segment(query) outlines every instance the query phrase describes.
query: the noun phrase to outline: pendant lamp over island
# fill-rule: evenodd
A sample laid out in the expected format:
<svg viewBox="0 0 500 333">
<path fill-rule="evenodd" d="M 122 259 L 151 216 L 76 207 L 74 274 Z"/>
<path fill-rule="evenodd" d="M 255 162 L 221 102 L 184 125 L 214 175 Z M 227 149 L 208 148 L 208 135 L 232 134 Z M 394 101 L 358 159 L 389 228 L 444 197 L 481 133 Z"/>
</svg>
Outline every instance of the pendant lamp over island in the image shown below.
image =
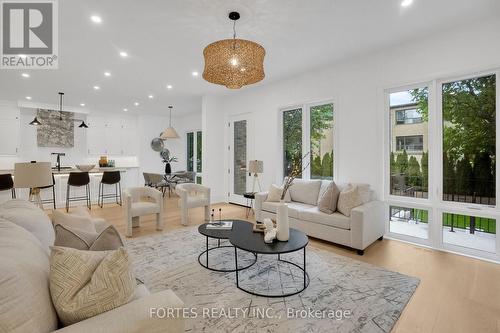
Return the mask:
<svg viewBox="0 0 500 333">
<path fill-rule="evenodd" d="M 59 121 L 61 121 L 63 120 L 62 116 L 63 108 L 63 99 L 64 93 L 62 92 L 57 93 L 59 94 Z M 81 121 L 81 124 L 77 127 L 87 129 L 88 127 L 84 120 L 78 119 L 74 119 L 74 121 Z M 34 119 L 34 120 L 29 123 L 29 125 L 32 125 L 37 126 L 43 124 L 37 119 L 36 115 Z"/>
<path fill-rule="evenodd" d="M 233 11 L 229 13 L 229 19 L 233 21 L 233 38 L 221 40 L 217 41 L 206 46 L 203 52 L 205 63 L 203 78 L 208 82 L 225 86 L 230 89 L 238 89 L 243 86 L 256 83 L 264 79 L 265 75 L 263 65 L 265 50 L 262 46 L 255 42 L 236 38 L 236 32 L 235 25 L 240 16 L 238 12 Z"/>
<path fill-rule="evenodd" d="M 160 137 L 160 138 L 164 140 L 167 139 L 175 139 L 179 138 L 179 136 L 177 132 L 172 126 L 172 117 L 171 119 L 172 114 L 172 110 L 173 106 L 168 106 L 169 110 L 169 127 L 164 130 Z"/>
</svg>

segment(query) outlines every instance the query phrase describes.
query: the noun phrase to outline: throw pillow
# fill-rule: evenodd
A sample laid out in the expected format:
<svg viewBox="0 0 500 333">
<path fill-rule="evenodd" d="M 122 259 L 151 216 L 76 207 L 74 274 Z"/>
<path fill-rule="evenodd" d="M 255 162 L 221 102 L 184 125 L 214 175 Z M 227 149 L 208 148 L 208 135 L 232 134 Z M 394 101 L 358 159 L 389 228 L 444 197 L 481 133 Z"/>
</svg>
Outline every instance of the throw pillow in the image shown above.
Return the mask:
<svg viewBox="0 0 500 333">
<path fill-rule="evenodd" d="M 53 213 L 53 221 L 54 225 L 60 224 L 64 226 L 69 227 L 73 229 L 78 229 L 87 232 L 92 233 L 96 233 L 96 230 L 91 218 L 88 216 L 73 214 L 66 213 L 55 210 Z"/>
<path fill-rule="evenodd" d="M 340 192 L 335 183 L 335 182 L 331 181 L 326 190 L 318 202 L 318 209 L 322 212 L 327 214 L 331 214 L 337 210 L 337 204 Z"/>
<path fill-rule="evenodd" d="M 352 209 L 362 204 L 361 198 L 359 194 L 357 186 L 348 185 L 339 195 L 337 206 L 337 210 L 344 215 L 350 217 Z"/>
<path fill-rule="evenodd" d="M 269 202 L 279 202 L 281 199 L 282 192 L 284 187 L 280 187 L 274 184 L 273 183 L 270 187 L 266 201 Z M 291 200 L 289 191 L 287 191 L 285 195 L 285 202 L 290 202 Z"/>
<path fill-rule="evenodd" d="M 128 303 L 134 297 L 136 286 L 136 281 L 133 274 L 131 260 L 124 248 L 113 251 L 82 251 L 74 249 L 61 247 L 52 247 L 50 262 L 50 293 L 60 321 L 66 326 L 97 315 Z"/>
<path fill-rule="evenodd" d="M 54 244 L 56 246 L 68 247 L 81 250 L 100 251 L 115 250 L 125 245 L 123 240 L 114 226 L 109 225 L 100 233 L 93 233 L 69 227 L 60 224 L 56 224 L 55 227 L 56 238 Z"/>
</svg>

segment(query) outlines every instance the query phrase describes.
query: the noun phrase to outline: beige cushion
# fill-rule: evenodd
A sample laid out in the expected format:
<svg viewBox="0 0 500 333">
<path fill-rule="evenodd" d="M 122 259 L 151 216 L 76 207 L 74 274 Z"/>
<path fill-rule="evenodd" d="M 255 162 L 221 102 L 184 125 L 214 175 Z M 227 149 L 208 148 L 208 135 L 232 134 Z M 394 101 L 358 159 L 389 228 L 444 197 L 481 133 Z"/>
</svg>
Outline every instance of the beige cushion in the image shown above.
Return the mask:
<svg viewBox="0 0 500 333">
<path fill-rule="evenodd" d="M 320 211 L 327 214 L 331 214 L 337 210 L 337 203 L 340 192 L 335 183 L 332 180 L 326 189 L 322 194 L 318 200 L 318 207 Z"/>
<path fill-rule="evenodd" d="M 71 214 L 55 210 L 53 213 L 53 221 L 54 225 L 60 224 L 66 227 L 71 227 L 69 228 L 81 230 L 90 233 L 96 233 L 96 229 L 94 224 L 90 216 L 81 215 L 75 214 Z"/>
<path fill-rule="evenodd" d="M 297 202 L 290 202 L 292 203 L 287 203 L 288 209 L 288 216 L 291 217 L 295 218 L 299 218 L 299 212 L 306 209 L 312 208 L 315 206 Z M 263 203 L 262 204 L 262 209 L 267 212 L 276 213 L 277 209 L 277 207 L 281 204 L 278 202 L 265 202 Z"/>
<path fill-rule="evenodd" d="M 68 247 L 80 250 L 102 251 L 111 250 L 115 250 L 125 245 L 120 235 L 113 225 L 109 225 L 100 233 L 91 233 L 74 228 L 68 227 L 58 224 L 55 227 L 56 237 L 54 245 L 59 246 Z"/>
<path fill-rule="evenodd" d="M 11 222 L 0 219 L 0 332 L 51 332 L 57 329 L 57 315 L 52 303 L 49 291 L 49 257 L 41 243 L 34 235 L 25 229 Z"/>
<path fill-rule="evenodd" d="M 13 199 L 15 200 L 10 200 L 0 205 L 0 217 L 22 227 L 32 233 L 41 243 L 47 254 L 51 253 L 48 246 L 52 246 L 54 242 L 55 236 L 51 221 L 46 213 L 30 202 L 20 199 Z"/>
<path fill-rule="evenodd" d="M 269 202 L 280 202 L 283 189 L 283 187 L 280 187 L 274 184 L 272 184 L 269 189 L 268 194 L 266 201 Z M 285 194 L 285 199 L 284 197 L 285 202 L 290 202 L 291 200 L 290 194 L 288 190 Z"/>
<path fill-rule="evenodd" d="M 159 206 L 157 203 L 147 202 L 133 202 L 131 208 L 131 212 L 132 216 L 140 216 L 159 213 Z"/>
<path fill-rule="evenodd" d="M 76 206 L 71 214 L 83 217 L 87 217 L 91 219 L 94 225 L 97 232 L 99 233 L 103 230 L 109 225 L 106 221 L 105 219 L 97 217 L 92 217 L 90 213 L 90 212 L 86 206 Z"/>
<path fill-rule="evenodd" d="M 325 225 L 348 230 L 350 229 L 350 218 L 340 213 L 336 212 L 332 214 L 327 214 L 320 211 L 318 207 L 312 207 L 312 208 L 305 210 L 300 211 L 299 215 L 299 219 L 306 221 Z"/>
<path fill-rule="evenodd" d="M 123 247 L 114 251 L 83 251 L 62 247 L 52 247 L 50 259 L 50 291 L 53 302 L 61 322 L 66 326 L 97 315 L 113 309 L 129 302 L 134 297 L 136 286 L 136 281 L 132 271 L 132 265 L 128 254 Z"/>
<path fill-rule="evenodd" d="M 291 200 L 295 202 L 300 202 L 305 203 L 311 205 L 317 205 L 320 187 L 321 187 L 321 180 L 309 180 L 295 179 L 292 184 L 289 190 L 291 196 Z"/>
<path fill-rule="evenodd" d="M 350 185 L 340 193 L 337 206 L 338 211 L 346 216 L 350 216 L 352 209 L 363 204 L 363 203 L 358 191 L 358 187 Z"/>
</svg>

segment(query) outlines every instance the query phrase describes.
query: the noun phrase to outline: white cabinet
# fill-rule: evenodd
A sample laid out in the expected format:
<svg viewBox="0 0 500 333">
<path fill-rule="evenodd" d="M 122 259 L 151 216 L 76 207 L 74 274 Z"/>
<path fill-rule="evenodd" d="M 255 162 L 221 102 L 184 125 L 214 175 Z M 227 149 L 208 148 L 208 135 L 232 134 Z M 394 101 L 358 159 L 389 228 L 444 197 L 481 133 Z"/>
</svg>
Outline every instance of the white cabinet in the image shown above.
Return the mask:
<svg viewBox="0 0 500 333">
<path fill-rule="evenodd" d="M 13 106 L 0 104 L 0 155 L 17 155 L 20 141 L 19 135 L 20 131 L 20 120 L 19 122 L 20 113 L 19 108 Z"/>
<path fill-rule="evenodd" d="M 88 154 L 92 155 L 129 156 L 133 156 L 137 154 L 137 140 L 136 117 L 126 117 L 118 116 L 88 116 L 89 127 L 87 131 L 87 136 Z"/>
</svg>

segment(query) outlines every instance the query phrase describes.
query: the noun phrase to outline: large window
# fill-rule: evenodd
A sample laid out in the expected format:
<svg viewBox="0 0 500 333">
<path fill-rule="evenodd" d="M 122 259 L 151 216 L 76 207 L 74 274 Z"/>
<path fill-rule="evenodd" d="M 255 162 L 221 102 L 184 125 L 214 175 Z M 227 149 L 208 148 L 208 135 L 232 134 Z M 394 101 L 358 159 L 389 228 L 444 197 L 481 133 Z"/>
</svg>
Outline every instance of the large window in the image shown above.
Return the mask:
<svg viewBox="0 0 500 333">
<path fill-rule="evenodd" d="M 428 132 L 428 87 L 397 91 L 389 94 L 390 105 L 389 110 L 390 113 L 391 133 L 390 174 L 390 194 L 407 197 L 428 198 L 428 148 L 427 144 Z M 412 119 L 412 121 L 407 121 L 407 119 Z"/>
<path fill-rule="evenodd" d="M 318 103 L 282 111 L 283 137 L 283 172 L 284 176 L 289 175 L 293 167 L 303 171 L 298 176 L 302 178 L 319 179 L 333 179 L 334 171 L 334 114 L 333 103 Z"/>
<path fill-rule="evenodd" d="M 486 76 L 450 82 L 442 85 L 443 139 L 443 200 L 492 205 L 496 204 L 495 186 L 496 180 L 495 164 L 496 152 L 496 111 L 495 98 L 496 94 L 495 75 Z"/>
<path fill-rule="evenodd" d="M 187 142 L 187 155 L 186 153 L 187 166 L 186 164 L 187 171 L 194 171 L 197 173 L 196 182 L 197 183 L 201 184 L 202 180 L 201 174 L 202 172 L 202 131 L 197 131 L 195 132 L 189 132 L 186 134 Z"/>
<path fill-rule="evenodd" d="M 489 73 L 433 82 L 410 89 L 395 89 L 388 92 L 389 131 L 390 151 L 386 169 L 389 173 L 387 179 L 389 211 L 389 229 L 392 235 L 406 239 L 445 249 L 493 259 L 500 261 L 500 251 L 496 234 L 496 222 L 500 214 L 496 199 L 498 180 L 496 176 L 498 130 L 497 125 L 497 98 L 496 73 Z"/>
</svg>

